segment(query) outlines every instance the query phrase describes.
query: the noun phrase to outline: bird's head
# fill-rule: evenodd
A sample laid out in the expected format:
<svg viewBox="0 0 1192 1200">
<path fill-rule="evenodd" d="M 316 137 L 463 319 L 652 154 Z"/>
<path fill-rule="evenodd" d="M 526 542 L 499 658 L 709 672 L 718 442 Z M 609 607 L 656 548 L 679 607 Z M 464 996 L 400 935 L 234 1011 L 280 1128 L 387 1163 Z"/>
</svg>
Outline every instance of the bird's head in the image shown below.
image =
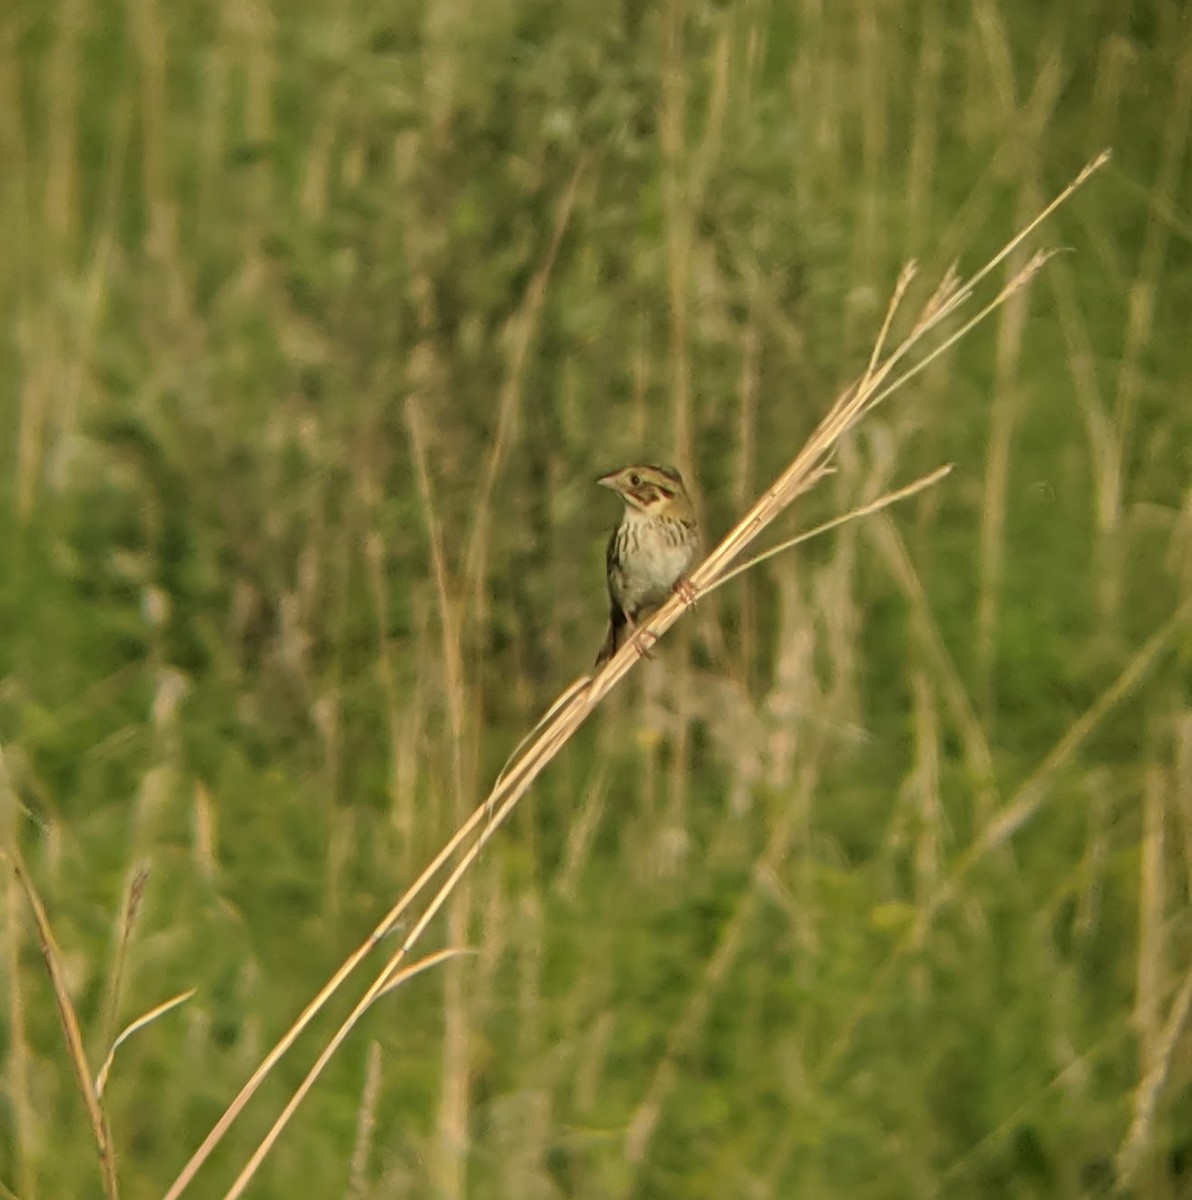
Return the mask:
<svg viewBox="0 0 1192 1200">
<path fill-rule="evenodd" d="M 689 510 L 690 504 L 680 473 L 672 468 L 655 465 L 630 465 L 599 477 L 595 482 L 620 494 L 625 500 L 627 507 L 648 515 L 665 515 L 676 509 Z"/>
</svg>

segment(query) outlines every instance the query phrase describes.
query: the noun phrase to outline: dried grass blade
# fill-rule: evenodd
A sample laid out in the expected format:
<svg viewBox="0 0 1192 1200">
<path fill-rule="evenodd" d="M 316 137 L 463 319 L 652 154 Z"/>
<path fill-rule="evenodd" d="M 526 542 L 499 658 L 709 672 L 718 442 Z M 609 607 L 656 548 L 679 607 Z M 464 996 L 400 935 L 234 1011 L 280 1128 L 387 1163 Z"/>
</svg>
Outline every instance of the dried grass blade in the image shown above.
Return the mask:
<svg viewBox="0 0 1192 1200">
<path fill-rule="evenodd" d="M 195 995 L 197 989 L 191 988 L 165 1001 L 136 1019 L 124 1028 L 114 1040 L 95 1081 L 95 1096 L 102 1098 L 106 1083 L 116 1052 L 120 1045 L 136 1032 L 167 1012 L 187 1001 Z"/>
<path fill-rule="evenodd" d="M 119 1192 L 111 1140 L 98 1095 L 91 1085 L 91 1073 L 87 1063 L 77 1016 L 66 983 L 60 955 L 42 902 L 15 849 L 2 853 L 8 861 L 33 913 L 43 958 L 46 964 L 69 1055 L 90 1121 L 98 1152 L 100 1173 L 105 1195 L 111 1200 L 118 1200 Z"/>
<path fill-rule="evenodd" d="M 417 975 L 454 957 L 474 952 L 466 949 L 446 949 L 432 954 L 400 971 L 394 971 L 392 964 L 386 968 L 361 999 L 325 1047 L 225 1195 L 225 1200 L 236 1200 L 244 1190 L 332 1056 L 362 1017 L 377 999 Z"/>
</svg>

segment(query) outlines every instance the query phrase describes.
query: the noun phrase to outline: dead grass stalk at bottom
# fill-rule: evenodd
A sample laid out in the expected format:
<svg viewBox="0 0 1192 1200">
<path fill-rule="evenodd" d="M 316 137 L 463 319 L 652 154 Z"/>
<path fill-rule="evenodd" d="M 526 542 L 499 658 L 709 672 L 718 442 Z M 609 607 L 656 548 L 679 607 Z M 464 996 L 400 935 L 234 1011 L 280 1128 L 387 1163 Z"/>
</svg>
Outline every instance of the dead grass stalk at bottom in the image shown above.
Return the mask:
<svg viewBox="0 0 1192 1200">
<path fill-rule="evenodd" d="M 108 1200 L 118 1200 L 119 1192 L 112 1141 L 98 1093 L 92 1082 L 76 1011 L 70 996 L 60 955 L 42 902 L 15 848 L 4 853 L 32 911 L 37 929 L 43 958 L 50 980 L 70 1060 L 75 1072 L 77 1084 L 85 1105 L 95 1141 L 104 1193 Z"/>
</svg>

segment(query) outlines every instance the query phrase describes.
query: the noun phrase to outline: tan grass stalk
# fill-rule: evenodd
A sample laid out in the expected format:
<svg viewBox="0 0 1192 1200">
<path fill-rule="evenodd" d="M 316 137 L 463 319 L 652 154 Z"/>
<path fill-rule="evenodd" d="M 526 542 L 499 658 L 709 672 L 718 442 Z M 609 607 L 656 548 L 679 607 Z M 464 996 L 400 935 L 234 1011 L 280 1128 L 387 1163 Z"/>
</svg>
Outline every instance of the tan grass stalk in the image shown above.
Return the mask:
<svg viewBox="0 0 1192 1200">
<path fill-rule="evenodd" d="M 19 885 L 13 874 L 7 874 L 4 886 L 2 963 L 7 984 L 7 1021 L 8 1049 L 5 1087 L 12 1113 L 14 1183 L 18 1192 L 32 1196 L 35 1185 L 32 1157 L 36 1124 L 36 1112 L 32 1097 L 30 1067 L 32 1059 L 26 1022 L 26 998 L 23 990 L 20 963 L 23 937 L 22 902 Z M 0 744 L 0 847 L 16 844 L 19 801 L 9 774 L 4 749 Z"/>
<path fill-rule="evenodd" d="M 1145 384 L 1145 356 L 1155 330 L 1155 311 L 1159 302 L 1160 280 L 1174 230 L 1161 216 L 1163 210 L 1180 207 L 1178 198 L 1187 176 L 1186 158 L 1192 121 L 1192 57 L 1185 50 L 1176 69 L 1156 177 L 1151 188 L 1153 213 L 1146 227 L 1138 264 L 1129 286 L 1125 339 L 1119 360 L 1113 407 L 1114 461 L 1108 476 L 1109 547 L 1110 559 L 1099 581 L 1098 600 L 1107 629 L 1121 601 L 1127 559 L 1121 533 L 1125 504 L 1124 489 L 1136 415 Z"/>
<path fill-rule="evenodd" d="M 363 1090 L 357 1117 L 355 1142 L 350 1162 L 346 1196 L 362 1200 L 370 1193 L 366 1180 L 367 1164 L 372 1153 L 377 1117 L 377 1107 L 382 1081 L 382 1054 L 379 1041 L 373 1040 L 369 1047 Z"/>
<path fill-rule="evenodd" d="M 376 1000 L 415 976 L 433 967 L 470 951 L 458 949 L 447 949 L 432 954 L 403 968 L 396 954 L 387 965 L 322 1051 L 304 1079 L 225 1195 L 225 1200 L 233 1200 L 240 1196 L 295 1111 L 339 1046 Z"/>
<path fill-rule="evenodd" d="M 1167 1083 L 1181 1041 L 1192 1017 L 1192 970 L 1185 977 L 1171 1008 L 1159 1042 L 1155 1045 L 1150 1068 L 1139 1084 L 1134 1097 L 1134 1113 L 1130 1128 L 1118 1153 L 1115 1165 L 1116 1183 L 1121 1193 L 1128 1195 L 1152 1144 L 1155 1113 Z"/>
<path fill-rule="evenodd" d="M 1192 891 L 1192 714 L 1186 709 L 1176 717 L 1173 737 L 1175 746 L 1173 772 L 1174 779 L 1173 798 L 1173 815 L 1179 826 L 1183 865 L 1184 869 L 1179 883 L 1184 892 Z"/>
<path fill-rule="evenodd" d="M 102 1044 L 111 1044 L 114 1053 L 113 1035 L 117 1020 L 128 948 L 149 875 L 149 867 L 142 862 L 135 867 L 126 889 L 124 901 L 121 910 L 114 964 L 108 986 L 108 994 L 104 1019 Z M 106 1072 L 101 1069 L 101 1077 Z"/>
<path fill-rule="evenodd" d="M 842 526 L 858 518 L 871 515 L 895 503 L 908 498 L 934 485 L 948 475 L 953 468 L 951 464 L 946 464 L 905 486 L 884 494 L 872 501 L 838 516 L 778 544 L 727 571 L 704 590 L 705 594 L 720 587 L 727 582 L 779 554 Z"/>
<path fill-rule="evenodd" d="M 1187 978 L 1164 1029 L 1162 995 L 1169 976 L 1166 937 L 1166 912 L 1167 810 L 1170 781 L 1168 772 L 1156 762 L 1147 768 L 1142 796 L 1143 828 L 1139 866 L 1139 923 L 1135 1005 L 1132 1024 L 1138 1046 L 1139 1082 L 1134 1094 L 1132 1123 L 1118 1154 L 1116 1170 L 1118 1187 L 1124 1191 L 1134 1186 L 1141 1171 L 1154 1159 L 1156 1148 L 1156 1123 L 1161 1113 L 1160 1104 L 1171 1065 L 1171 1058 L 1187 1019 L 1192 996 Z"/>
<path fill-rule="evenodd" d="M 1149 1074 L 1160 1037 L 1161 1013 L 1160 999 L 1164 981 L 1168 977 L 1165 896 L 1167 889 L 1165 865 L 1169 851 L 1167 835 L 1167 798 L 1169 783 L 1167 772 L 1156 762 L 1147 768 L 1142 794 L 1143 831 L 1139 864 L 1139 923 L 1135 1007 L 1133 1022 L 1139 1041 L 1140 1075 Z"/>
<path fill-rule="evenodd" d="M 553 891 L 564 900 L 571 901 L 576 897 L 576 883 L 592 845 L 599 822 L 603 813 L 608 774 L 607 764 L 601 760 L 594 768 L 573 820 L 563 849 L 562 864 L 553 883 Z"/>
<path fill-rule="evenodd" d="M 75 1070 L 76 1081 L 85 1104 L 97 1147 L 101 1180 L 107 1200 L 118 1200 L 119 1194 L 112 1142 L 98 1094 L 92 1087 L 90 1070 L 87 1062 L 77 1015 L 70 997 L 61 960 L 43 904 L 14 846 L 1 854 L 7 859 L 32 911 L 37 928 L 42 953 L 50 979 L 70 1060 Z"/>
<path fill-rule="evenodd" d="M 311 1002 L 255 1072 L 180 1173 L 164 1200 L 178 1197 L 268 1073 L 330 997 L 475 832 L 479 832 L 429 901 L 354 1013 L 338 1030 L 313 1071 L 317 1072 L 379 990 L 396 985 L 407 976 L 399 966 L 528 788 L 605 696 L 638 661 L 640 647 L 657 639 L 680 617 L 687 603 L 677 595 L 671 597 L 598 674 L 573 684 L 534 737 L 425 870 Z M 875 351 L 862 378 L 843 393 L 794 459 L 690 576 L 696 596 L 718 585 L 731 565 L 773 520 L 829 470 L 835 447 L 867 414 L 1033 278 L 1048 256 L 1036 254 L 985 307 L 937 346 L 898 372 L 925 337 L 956 312 L 974 290 L 1033 230 L 1109 159 L 1107 151 L 1089 164 L 1069 186 L 971 278 L 962 283 L 949 271 L 912 326 L 911 332 L 885 357 L 880 357 L 900 304 L 915 274 L 909 266 L 899 278 Z M 240 1177 L 245 1181 L 261 1160 L 276 1134 L 272 1133 Z M 1020 794 L 1020 804 L 1039 804 L 1032 779 Z M 287 1120 L 311 1082 L 310 1075 L 275 1127 Z M 1117 684 L 1104 699 L 1109 706 L 1121 694 Z M 1140 673 L 1137 658 L 1126 675 Z M 986 852 L 982 841 L 973 851 Z"/>
<path fill-rule="evenodd" d="M 916 668 L 912 677 L 912 686 L 915 738 L 914 765 L 906 787 L 906 798 L 911 809 L 913 852 L 914 894 L 917 898 L 930 896 L 938 889 L 944 855 L 943 848 L 947 833 L 947 822 L 941 792 L 941 737 L 939 703 L 933 683 L 924 669 Z M 926 1002 L 930 977 L 925 961 L 918 960 L 913 981 L 914 993 L 920 1002 Z"/>
<path fill-rule="evenodd" d="M 737 398 L 738 420 L 737 445 L 733 498 L 736 509 L 743 509 L 753 494 L 757 459 L 757 422 L 758 400 L 761 388 L 760 363 L 762 341 L 757 316 L 757 301 L 752 288 L 747 321 L 741 341 L 741 372 Z M 746 589 L 739 600 L 736 635 L 741 664 L 753 663 L 757 616 L 756 600 L 753 589 Z M 714 624 L 715 631 L 719 634 L 719 624 Z"/>
<path fill-rule="evenodd" d="M 192 998 L 197 989 L 192 988 L 180 993 L 156 1006 L 131 1022 L 115 1038 L 95 1080 L 95 1093 L 98 1098 L 102 1097 L 117 1048 L 133 1034 L 169 1011 Z"/>
<path fill-rule="evenodd" d="M 450 726 L 451 788 L 450 820 L 458 820 L 468 795 L 475 791 L 475 755 L 468 750 L 475 739 L 465 739 L 465 731 L 478 720 L 469 707 L 462 637 L 462 601 L 456 598 L 450 573 L 427 460 L 426 443 L 418 397 L 412 394 L 406 401 L 405 417 L 430 547 Z M 464 1194 L 463 1158 L 453 1150 L 465 1140 L 469 1093 L 467 1070 L 467 1017 L 462 978 L 457 968 L 448 972 L 444 988 L 440 1102 L 437 1123 L 437 1175 L 440 1195 L 449 1199 Z M 461 941 L 465 939 L 470 917 L 470 889 L 461 888 L 448 915 L 448 941 Z M 500 438 L 489 459 L 492 480 L 496 478 Z M 490 501 L 484 496 L 479 503 L 477 521 L 481 521 Z"/>
<path fill-rule="evenodd" d="M 166 1200 L 180 1195 L 272 1069 L 314 1017 L 380 940 L 385 937 L 415 900 L 485 817 L 485 810 L 482 804 L 454 834 L 418 878 L 383 917 L 366 940 L 353 952 L 310 1002 L 279 1041 L 266 1056 L 194 1153 L 167 1193 Z"/>
</svg>

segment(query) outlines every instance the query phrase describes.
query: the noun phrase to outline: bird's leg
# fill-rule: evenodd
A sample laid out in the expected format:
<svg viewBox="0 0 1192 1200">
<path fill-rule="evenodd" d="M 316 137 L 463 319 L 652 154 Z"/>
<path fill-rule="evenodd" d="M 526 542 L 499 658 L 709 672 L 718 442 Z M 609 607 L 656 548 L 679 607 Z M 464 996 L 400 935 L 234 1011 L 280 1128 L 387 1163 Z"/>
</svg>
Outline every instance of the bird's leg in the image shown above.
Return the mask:
<svg viewBox="0 0 1192 1200">
<path fill-rule="evenodd" d="M 653 659 L 650 649 L 657 639 L 647 628 L 634 644 L 640 658 Z M 631 631 L 631 636 L 637 633 L 641 627 L 633 614 L 626 613 L 625 616 Z"/>
</svg>

